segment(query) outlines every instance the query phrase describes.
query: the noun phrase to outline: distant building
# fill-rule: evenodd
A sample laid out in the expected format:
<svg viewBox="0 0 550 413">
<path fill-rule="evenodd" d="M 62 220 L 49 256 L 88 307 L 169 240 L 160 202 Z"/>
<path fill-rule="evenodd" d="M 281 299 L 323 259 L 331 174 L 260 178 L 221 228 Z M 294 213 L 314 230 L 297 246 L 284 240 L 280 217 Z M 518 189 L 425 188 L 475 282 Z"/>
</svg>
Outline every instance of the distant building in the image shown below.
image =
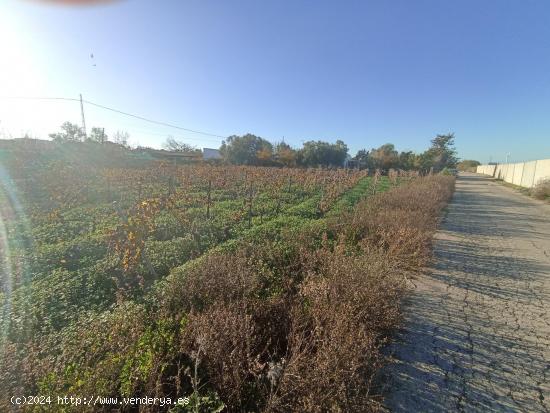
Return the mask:
<svg viewBox="0 0 550 413">
<path fill-rule="evenodd" d="M 174 151 L 160 150 L 149 148 L 144 148 L 140 151 L 150 156 L 154 159 L 163 160 L 170 160 L 175 162 L 182 161 L 199 161 L 201 158 L 201 152 L 180 152 Z"/>
<path fill-rule="evenodd" d="M 356 167 L 356 163 L 348 153 L 343 163 L 343 167 L 346 168 L 354 168 Z"/>
<path fill-rule="evenodd" d="M 203 160 L 219 160 L 223 159 L 222 155 L 218 149 L 204 148 L 203 149 Z"/>
</svg>

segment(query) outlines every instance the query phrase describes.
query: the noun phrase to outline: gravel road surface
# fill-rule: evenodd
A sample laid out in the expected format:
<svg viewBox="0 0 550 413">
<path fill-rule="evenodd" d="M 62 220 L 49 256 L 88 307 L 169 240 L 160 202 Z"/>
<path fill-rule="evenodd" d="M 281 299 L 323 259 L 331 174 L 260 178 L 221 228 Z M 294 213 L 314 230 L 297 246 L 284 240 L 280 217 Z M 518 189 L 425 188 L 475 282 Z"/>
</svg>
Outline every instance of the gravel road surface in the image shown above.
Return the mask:
<svg viewBox="0 0 550 413">
<path fill-rule="evenodd" d="M 462 174 L 457 181 L 456 193 L 436 237 L 434 264 L 430 271 L 413 280 L 417 286 L 404 304 L 405 322 L 392 349 L 396 362 L 389 370 L 392 380 L 385 407 L 394 412 L 550 412 L 550 205 L 533 200 L 487 178 L 473 174 Z"/>
</svg>

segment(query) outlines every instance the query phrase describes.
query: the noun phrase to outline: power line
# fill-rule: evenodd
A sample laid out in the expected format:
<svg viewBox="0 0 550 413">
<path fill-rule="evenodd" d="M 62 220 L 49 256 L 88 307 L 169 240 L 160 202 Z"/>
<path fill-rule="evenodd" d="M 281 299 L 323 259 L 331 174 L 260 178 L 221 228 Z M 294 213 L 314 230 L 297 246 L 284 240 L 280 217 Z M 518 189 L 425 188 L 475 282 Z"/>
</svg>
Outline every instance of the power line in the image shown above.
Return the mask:
<svg viewBox="0 0 550 413">
<path fill-rule="evenodd" d="M 219 138 L 224 139 L 227 137 L 225 136 L 215 134 L 198 130 L 191 129 L 161 121 L 157 121 L 152 119 L 146 118 L 142 116 L 123 111 L 86 100 L 81 100 L 90 105 L 94 106 L 117 113 L 145 121 L 151 123 L 185 131 Z M 58 100 L 75 101 L 79 103 L 80 99 L 60 97 L 23 97 L 19 96 L 11 97 L 3 97 L 1 98 L 10 99 L 17 99 L 40 100 Z"/>
<path fill-rule="evenodd" d="M 55 97 L 38 97 L 18 96 L 0 96 L 0 98 L 5 99 L 11 99 L 32 100 L 56 100 L 75 101 L 79 102 L 78 101 L 80 100 L 75 98 Z"/>
<path fill-rule="evenodd" d="M 135 118 L 152 123 L 173 128 L 203 135 L 216 137 L 224 139 L 227 137 L 220 135 L 187 128 L 160 121 L 157 121 L 133 114 L 105 106 L 86 100 L 84 100 L 85 103 L 108 110 L 121 114 Z"/>
<path fill-rule="evenodd" d="M 128 132 L 144 135 L 156 136 L 167 137 L 166 133 L 162 133 L 154 132 L 135 127 L 131 125 L 127 126 L 125 125 L 123 129 L 130 131 Z M 173 137 L 177 139 L 185 140 L 189 140 L 201 142 L 206 142 L 204 141 L 213 142 L 219 142 L 219 140 L 211 138 L 202 138 L 183 136 L 174 135 Z"/>
</svg>

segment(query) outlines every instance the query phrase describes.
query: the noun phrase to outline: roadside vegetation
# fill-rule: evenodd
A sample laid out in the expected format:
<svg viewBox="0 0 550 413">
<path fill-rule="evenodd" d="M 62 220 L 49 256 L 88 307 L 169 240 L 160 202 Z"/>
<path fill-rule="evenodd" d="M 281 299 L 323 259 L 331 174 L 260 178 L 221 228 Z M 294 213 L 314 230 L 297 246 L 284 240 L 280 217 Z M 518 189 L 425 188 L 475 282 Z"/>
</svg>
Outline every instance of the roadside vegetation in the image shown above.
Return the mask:
<svg viewBox="0 0 550 413">
<path fill-rule="evenodd" d="M 536 198 L 536 199 L 545 200 L 550 200 L 550 179 L 545 179 L 538 183 L 531 191 L 532 196 Z"/>
<path fill-rule="evenodd" d="M 507 182 L 501 179 L 496 179 L 496 181 L 503 185 L 512 189 L 524 195 L 540 200 L 546 201 L 550 201 L 550 180 L 547 179 L 543 180 L 531 188 L 524 187 Z"/>
</svg>

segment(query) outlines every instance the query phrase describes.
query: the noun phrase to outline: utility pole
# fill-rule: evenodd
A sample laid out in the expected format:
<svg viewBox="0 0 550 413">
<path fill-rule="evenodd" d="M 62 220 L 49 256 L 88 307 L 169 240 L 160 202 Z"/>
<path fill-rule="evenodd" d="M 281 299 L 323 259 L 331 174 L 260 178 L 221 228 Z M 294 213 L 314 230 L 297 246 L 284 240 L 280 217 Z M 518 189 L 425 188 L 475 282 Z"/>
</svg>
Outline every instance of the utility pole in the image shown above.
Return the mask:
<svg viewBox="0 0 550 413">
<path fill-rule="evenodd" d="M 86 140 L 87 137 L 86 128 L 84 110 L 83 103 L 82 94 L 80 94 L 80 104 L 81 108 L 82 124 L 82 129 L 83 135 Z"/>
<path fill-rule="evenodd" d="M 101 142 L 102 144 L 105 143 L 105 137 L 104 126 L 102 129 L 102 137 Z"/>
<path fill-rule="evenodd" d="M 510 153 L 507 153 L 506 158 L 506 163 L 508 163 L 510 155 Z"/>
</svg>

